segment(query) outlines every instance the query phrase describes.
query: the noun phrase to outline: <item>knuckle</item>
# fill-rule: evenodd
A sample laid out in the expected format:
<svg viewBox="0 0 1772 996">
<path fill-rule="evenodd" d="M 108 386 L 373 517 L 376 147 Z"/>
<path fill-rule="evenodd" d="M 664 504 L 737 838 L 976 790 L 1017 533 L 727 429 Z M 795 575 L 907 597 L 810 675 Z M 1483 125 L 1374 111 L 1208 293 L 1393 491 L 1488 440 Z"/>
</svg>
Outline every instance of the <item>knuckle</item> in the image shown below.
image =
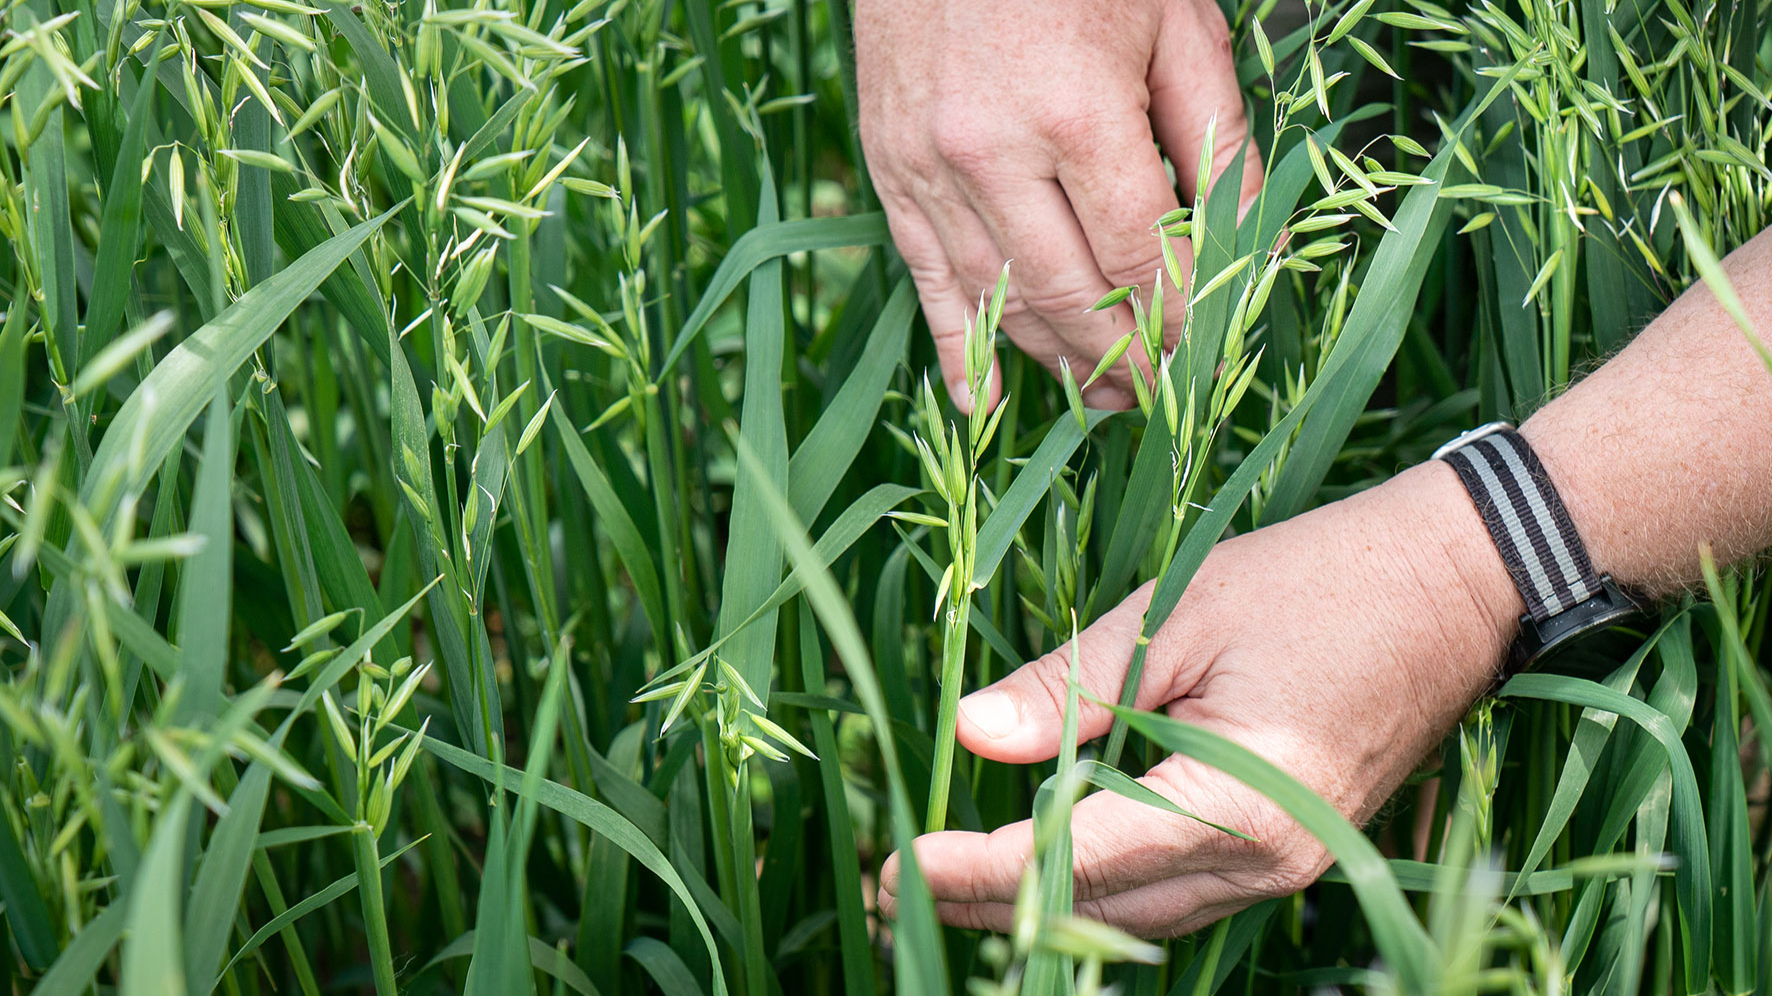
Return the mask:
<svg viewBox="0 0 1772 996">
<path fill-rule="evenodd" d="M 1060 105 L 1049 108 L 1041 113 L 1037 121 L 1037 132 L 1057 147 L 1068 149 L 1086 147 L 1092 130 L 1090 115 L 1071 107 Z"/>
<path fill-rule="evenodd" d="M 1076 892 L 1081 897 L 1098 897 L 1110 892 L 1109 883 L 1101 868 L 1101 863 L 1085 852 L 1085 848 L 1074 843 L 1075 851 L 1073 862 L 1073 875 Z"/>
<path fill-rule="evenodd" d="M 939 194 L 939 158 L 932 149 L 926 137 L 894 129 L 888 134 L 876 135 L 871 139 L 863 129 L 863 149 L 876 190 L 889 213 L 894 201 L 918 206 Z"/>
<path fill-rule="evenodd" d="M 1076 915 L 1108 924 L 1139 937 L 1152 937 L 1163 933 L 1167 917 L 1163 915 L 1163 911 L 1150 909 L 1146 906 L 1100 900 L 1084 900 L 1076 903 L 1074 907 Z"/>
<path fill-rule="evenodd" d="M 1042 112 L 1035 121 L 1037 133 L 1053 145 L 1070 153 L 1085 153 L 1098 147 L 1103 133 L 1103 114 L 1098 108 L 1102 106 L 1122 106 L 1120 102 L 1103 100 L 1099 105 L 1060 102 L 1052 105 Z"/>
<path fill-rule="evenodd" d="M 954 282 L 954 274 L 945 257 L 938 251 L 927 251 L 905 252 L 901 251 L 908 272 L 917 288 L 923 293 L 926 309 L 931 297 L 949 289 Z"/>
<path fill-rule="evenodd" d="M 1139 883 L 1168 877 L 1174 870 L 1179 851 L 1171 841 L 1152 833 L 1149 826 L 1135 823 L 1105 824 L 1091 824 L 1088 833 L 1075 833 L 1072 843 L 1072 869 L 1076 900 L 1106 900 Z"/>
<path fill-rule="evenodd" d="M 1054 282 L 1046 285 L 1028 289 L 1021 295 L 1024 307 L 1039 315 L 1061 317 L 1070 319 L 1080 315 L 1098 299 L 1087 287 Z"/>
<path fill-rule="evenodd" d="M 907 144 L 903 141 L 904 135 L 903 121 L 899 114 L 872 101 L 863 101 L 857 112 L 856 127 L 870 166 L 875 167 L 903 160 Z"/>
<path fill-rule="evenodd" d="M 1108 913 L 1103 903 L 1096 899 L 1076 900 L 1073 906 L 1074 914 L 1081 917 L 1102 922 L 1109 922 Z"/>
<path fill-rule="evenodd" d="M 1024 868 L 1032 856 L 1026 852 L 1024 841 L 1016 839 L 1013 825 L 990 832 L 988 837 L 986 853 L 995 856 L 992 860 L 998 867 L 986 869 L 987 874 L 974 875 L 969 882 L 970 901 L 975 903 L 1000 901 L 1004 898 L 993 894 L 985 887 L 989 881 L 1019 882 Z"/>
<path fill-rule="evenodd" d="M 994 144 L 969 114 L 948 109 L 937 111 L 928 125 L 929 141 L 935 155 L 955 171 L 964 175 L 977 175 L 985 170 L 994 157 Z"/>
<path fill-rule="evenodd" d="M 994 289 L 1003 260 L 997 257 L 993 251 L 990 255 L 973 256 L 961 262 L 963 271 L 960 276 L 961 289 L 967 308 L 975 314 L 977 309 L 983 306 Z M 1002 314 L 1012 317 L 1020 315 L 1026 306 L 1021 303 L 1021 296 L 1012 275 Z"/>
<path fill-rule="evenodd" d="M 1098 260 L 1104 277 L 1115 287 L 1137 285 L 1147 289 L 1154 286 L 1153 281 L 1160 278 L 1164 265 L 1160 249 L 1151 249 L 1145 246 L 1133 247 L 1112 246 L 1102 251 Z"/>
<path fill-rule="evenodd" d="M 1044 655 L 1031 666 L 1031 675 L 1040 694 L 1045 696 L 1055 715 L 1062 717 L 1067 703 L 1069 658 L 1065 646 Z"/>
<path fill-rule="evenodd" d="M 1295 829 L 1264 849 L 1265 865 L 1257 877 L 1257 887 L 1262 895 L 1269 897 L 1286 896 L 1299 891 L 1317 880 L 1331 863 L 1328 853 L 1314 838 L 1299 833 Z"/>
<path fill-rule="evenodd" d="M 902 178 L 900 182 L 908 189 L 915 190 L 931 186 L 931 179 L 937 172 L 941 161 L 939 155 L 926 138 L 919 135 L 903 134 L 888 139 L 886 144 L 891 147 L 891 151 L 881 153 L 895 176 Z"/>
</svg>

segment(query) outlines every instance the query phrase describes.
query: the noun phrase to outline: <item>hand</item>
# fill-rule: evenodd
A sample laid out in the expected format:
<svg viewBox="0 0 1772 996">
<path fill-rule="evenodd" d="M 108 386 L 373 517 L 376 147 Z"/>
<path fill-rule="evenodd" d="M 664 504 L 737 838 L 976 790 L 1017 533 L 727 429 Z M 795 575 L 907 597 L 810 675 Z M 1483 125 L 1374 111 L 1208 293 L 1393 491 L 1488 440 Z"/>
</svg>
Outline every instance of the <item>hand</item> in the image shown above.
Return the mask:
<svg viewBox="0 0 1772 996">
<path fill-rule="evenodd" d="M 1523 606 L 1486 531 L 1451 468 L 1437 461 L 1408 471 L 1383 486 L 1217 545 L 1152 643 L 1135 704 L 1220 733 L 1287 770 L 1358 822 L 1371 816 L 1492 680 Z M 1176 754 L 1156 766 L 1141 781 L 1192 813 L 1257 836 L 1258 842 L 1240 840 L 1184 818 L 1102 791 L 1078 802 L 1073 819 L 1076 912 L 1148 937 L 1184 934 L 1267 897 L 1291 894 L 1316 879 L 1330 862 L 1319 842 L 1264 797 L 1206 764 Z M 1031 821 L 988 833 L 942 832 L 918 838 L 916 855 L 946 923 L 1007 932 L 1023 867 L 1033 853 Z M 1003 762 L 1034 763 L 1058 754 L 1069 665 L 1068 645 L 961 701 L 959 739 L 973 753 Z M 1151 590 L 1148 585 L 1079 635 L 1080 681 L 1092 694 L 1109 702 L 1117 698 Z M 1079 716 L 1079 741 L 1106 734 L 1112 714 L 1084 699 Z M 900 861 L 894 854 L 882 870 L 881 905 L 891 914 Z"/>
<path fill-rule="evenodd" d="M 972 410 L 963 365 L 965 316 L 994 284 L 1006 259 L 1015 260 L 1001 329 L 1021 348 L 1056 374 L 1062 357 L 1085 379 L 1109 346 L 1133 326 L 1129 305 L 1086 316 L 1084 311 L 1114 287 L 1138 284 L 1147 302 L 1161 264 L 1161 248 L 1150 226 L 1178 202 L 1152 134 L 1170 156 L 1190 201 L 1196 188 L 1200 150 L 1215 115 L 1213 177 L 1229 164 L 1248 136 L 1224 18 L 1210 0 L 857 0 L 855 14 L 860 129 L 868 165 L 898 248 L 915 280 L 950 392 L 963 412 Z M 1123 365 L 1084 399 L 1096 407 L 1129 408 L 1133 398 Z M 1245 207 L 1261 188 L 1260 152 L 1249 147 L 1240 193 Z M 993 373 L 988 404 L 1000 396 L 1000 376 Z"/>
</svg>

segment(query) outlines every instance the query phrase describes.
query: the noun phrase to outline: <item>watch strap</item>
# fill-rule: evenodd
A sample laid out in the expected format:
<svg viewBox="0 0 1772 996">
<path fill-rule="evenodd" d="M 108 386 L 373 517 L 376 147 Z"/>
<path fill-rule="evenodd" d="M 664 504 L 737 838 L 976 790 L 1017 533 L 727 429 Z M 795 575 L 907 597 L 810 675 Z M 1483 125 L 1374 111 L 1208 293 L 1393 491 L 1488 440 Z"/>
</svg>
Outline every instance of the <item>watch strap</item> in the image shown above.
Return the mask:
<svg viewBox="0 0 1772 996">
<path fill-rule="evenodd" d="M 1456 441 L 1440 455 L 1458 474 L 1488 530 L 1534 622 L 1543 622 L 1603 592 L 1603 586 L 1560 496 L 1531 447 L 1511 426 L 1501 423 L 1485 427 Z"/>
</svg>

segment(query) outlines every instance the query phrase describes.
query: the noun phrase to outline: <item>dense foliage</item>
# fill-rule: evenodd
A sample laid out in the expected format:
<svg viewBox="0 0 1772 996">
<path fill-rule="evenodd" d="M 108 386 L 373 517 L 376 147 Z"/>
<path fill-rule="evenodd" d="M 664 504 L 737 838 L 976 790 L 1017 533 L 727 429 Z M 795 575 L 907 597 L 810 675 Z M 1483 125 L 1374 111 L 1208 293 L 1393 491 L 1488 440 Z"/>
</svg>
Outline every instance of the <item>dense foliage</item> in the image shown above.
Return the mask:
<svg viewBox="0 0 1772 996">
<path fill-rule="evenodd" d="M 846 7 L 809 1 L 459 0 L 11 0 L 0 12 L 0 289 L 0 879 L 6 992 L 518 992 L 1018 992 L 1294 992 L 1335 985 L 1409 991 L 1752 992 L 1772 979 L 1766 585 L 1738 572 L 1584 661 L 1594 677 L 1528 675 L 1485 702 L 1366 834 L 1235 746 L 1153 715 L 1049 764 L 1010 769 L 953 750 L 953 698 L 1063 641 L 1147 579 L 1161 578 L 1146 632 L 1157 628 L 1213 542 L 1381 480 L 1473 422 L 1530 411 L 1766 223 L 1772 50 L 1758 3 L 1633 0 L 1246 2 L 1228 11 L 1270 176 L 1263 199 L 1239 226 L 1230 184 L 1160 222 L 1175 285 L 1120 349 L 1159 370 L 1134 413 L 1084 411 L 1077 390 L 993 339 L 997 309 L 982 297 L 971 362 L 1002 366 L 1008 404 L 966 420 L 924 387 L 932 356 L 859 160 Z M 1069 917 L 1068 800 L 1172 749 L 1196 753 L 1282 800 L 1339 858 L 1325 882 L 1181 940 L 1151 946 Z M 909 872 L 896 924 L 873 911 L 879 862 L 925 825 L 986 828 L 1022 818 L 1042 805 L 1041 859 L 1011 939 L 941 928 Z M 1185 342 L 1164 353 L 1162 310 L 1185 313 Z"/>
</svg>

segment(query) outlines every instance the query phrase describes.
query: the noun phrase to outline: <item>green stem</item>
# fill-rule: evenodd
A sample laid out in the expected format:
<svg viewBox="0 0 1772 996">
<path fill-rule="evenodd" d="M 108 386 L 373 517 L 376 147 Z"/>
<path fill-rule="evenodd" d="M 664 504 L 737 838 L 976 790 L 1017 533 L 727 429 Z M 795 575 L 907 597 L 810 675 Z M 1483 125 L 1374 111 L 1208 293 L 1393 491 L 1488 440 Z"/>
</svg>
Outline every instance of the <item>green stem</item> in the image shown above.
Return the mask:
<svg viewBox="0 0 1772 996">
<path fill-rule="evenodd" d="M 737 889 L 737 915 L 744 929 L 745 954 L 743 968 L 744 989 L 748 996 L 767 996 L 769 990 L 767 978 L 768 960 L 763 933 L 763 924 L 757 874 L 756 848 L 749 781 L 742 762 L 734 772 L 736 784 L 730 823 Z"/>
<path fill-rule="evenodd" d="M 648 462 L 649 486 L 654 502 L 661 561 L 660 566 L 666 591 L 667 610 L 670 618 L 663 632 L 670 633 L 670 622 L 687 626 L 682 566 L 679 558 L 678 531 L 681 514 L 673 481 L 665 415 L 656 391 L 649 391 L 645 398 L 645 437 Z M 668 658 L 675 650 L 667 643 L 657 647 L 661 656 Z"/>
<path fill-rule="evenodd" d="M 722 896 L 727 897 L 730 906 L 737 887 L 732 859 L 733 849 L 724 835 L 730 833 L 729 798 L 725 782 L 724 752 L 712 720 L 704 715 L 697 718 L 706 761 L 705 782 L 708 805 L 708 824 L 716 834 L 713 850 L 716 868 L 716 883 Z"/>
<path fill-rule="evenodd" d="M 539 409 L 541 402 L 537 373 L 539 353 L 536 331 L 518 315 L 534 311 L 530 255 L 533 224 L 524 224 L 508 247 L 509 289 L 517 366 L 518 384 L 527 382 L 534 386 L 517 403 L 519 419 L 512 424 L 525 426 Z M 542 447 L 532 446 L 519 460 L 517 471 L 522 483 L 521 493 L 535 497 L 530 503 L 518 502 L 516 514 L 526 518 L 528 534 L 537 540 L 527 552 L 533 559 L 535 574 L 542 581 L 537 592 L 552 629 L 558 614 L 553 606 L 551 549 L 546 541 L 548 521 L 542 496 L 546 494 L 546 478 Z"/>
<path fill-rule="evenodd" d="M 935 832 L 945 829 L 952 767 L 955 753 L 957 709 L 963 677 L 965 650 L 971 604 L 971 600 L 965 590 L 970 585 L 956 585 L 951 594 L 955 608 L 943 638 L 941 689 L 928 810 L 925 832 Z"/>
<path fill-rule="evenodd" d="M 359 822 L 352 829 L 353 855 L 359 880 L 358 890 L 361 900 L 365 935 L 369 949 L 377 996 L 396 996 L 397 991 L 387 924 L 377 843 L 372 829 L 367 823 Z"/>
<path fill-rule="evenodd" d="M 1149 643 L 1147 634 L 1143 636 L 1142 632 L 1137 644 L 1122 687 L 1119 705 L 1129 708 L 1133 705 L 1140 685 Z M 1129 727 L 1123 720 L 1117 718 L 1110 731 L 1109 739 L 1102 756 L 1102 762 L 1110 767 L 1117 766 L 1123 749 Z"/>
</svg>

